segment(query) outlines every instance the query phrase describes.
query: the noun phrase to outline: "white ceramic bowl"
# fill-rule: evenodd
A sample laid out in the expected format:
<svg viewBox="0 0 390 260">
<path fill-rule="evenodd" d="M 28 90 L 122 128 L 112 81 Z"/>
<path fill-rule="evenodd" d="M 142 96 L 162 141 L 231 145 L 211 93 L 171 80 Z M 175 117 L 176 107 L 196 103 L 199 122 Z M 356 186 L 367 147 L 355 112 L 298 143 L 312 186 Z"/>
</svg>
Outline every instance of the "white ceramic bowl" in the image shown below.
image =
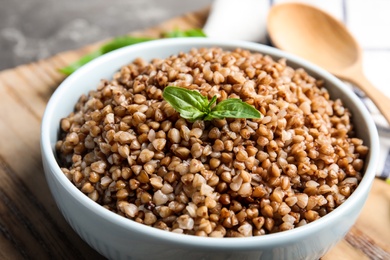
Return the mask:
<svg viewBox="0 0 390 260">
<path fill-rule="evenodd" d="M 196 38 L 172 39 L 154 41 L 123 48 L 96 59 L 74 73 L 61 84 L 52 96 L 47 106 L 42 122 L 41 145 L 44 169 L 49 186 L 57 204 L 62 213 L 71 226 L 86 242 L 103 255 L 111 259 L 274 259 L 318 259 L 340 240 L 342 239 L 356 220 L 365 202 L 375 175 L 375 169 L 378 162 L 379 141 L 375 125 L 370 115 L 360 100 L 343 83 L 327 72 L 308 62 L 294 56 L 273 48 L 253 43 L 236 41 L 224 41 Z M 355 192 L 340 206 L 331 213 L 312 223 L 292 230 L 258 237 L 240 238 L 208 238 L 177 234 L 146 226 L 120 216 L 107 210 L 91 200 L 80 191 L 65 177 L 57 163 L 54 147 L 58 137 L 60 120 L 71 112 L 80 95 L 96 88 L 102 78 L 110 79 L 117 70 L 137 57 L 141 57 L 147 60 L 154 58 L 163 58 L 181 51 L 188 51 L 193 47 L 214 47 L 215 45 L 229 50 L 238 47 L 270 55 L 276 58 L 286 57 L 291 67 L 304 67 L 311 75 L 323 78 L 332 97 L 339 97 L 352 112 L 356 133 L 370 149 L 366 162 L 364 177 Z"/>
</svg>

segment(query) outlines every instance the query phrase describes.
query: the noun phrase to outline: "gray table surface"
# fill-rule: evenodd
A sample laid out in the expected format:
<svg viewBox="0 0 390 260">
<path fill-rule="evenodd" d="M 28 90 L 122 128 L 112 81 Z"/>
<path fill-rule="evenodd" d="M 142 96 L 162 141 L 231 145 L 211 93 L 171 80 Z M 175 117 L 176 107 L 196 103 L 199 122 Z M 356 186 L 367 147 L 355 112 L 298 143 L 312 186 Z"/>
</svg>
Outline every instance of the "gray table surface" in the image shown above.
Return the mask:
<svg viewBox="0 0 390 260">
<path fill-rule="evenodd" d="M 64 1 L 54 0 L 0 0 L 0 70 L 10 68 L 51 56 L 62 51 L 76 49 L 88 44 L 110 37 L 122 35 L 132 31 L 141 29 L 156 25 L 170 18 L 192 11 L 201 9 L 211 4 L 212 0 L 90 0 L 68 0 Z"/>
</svg>

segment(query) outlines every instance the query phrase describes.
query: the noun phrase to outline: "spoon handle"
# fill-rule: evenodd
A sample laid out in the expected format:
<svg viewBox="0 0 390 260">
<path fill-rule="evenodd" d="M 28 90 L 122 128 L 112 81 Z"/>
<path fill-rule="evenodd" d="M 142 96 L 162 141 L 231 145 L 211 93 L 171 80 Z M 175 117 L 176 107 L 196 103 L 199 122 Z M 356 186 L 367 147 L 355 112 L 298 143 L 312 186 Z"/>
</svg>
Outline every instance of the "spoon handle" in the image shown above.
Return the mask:
<svg viewBox="0 0 390 260">
<path fill-rule="evenodd" d="M 371 83 L 361 71 L 352 74 L 345 78 L 349 81 L 354 84 L 362 90 L 373 102 L 377 107 L 382 114 L 386 119 L 389 124 L 390 124 L 390 98 L 383 93 Z"/>
</svg>

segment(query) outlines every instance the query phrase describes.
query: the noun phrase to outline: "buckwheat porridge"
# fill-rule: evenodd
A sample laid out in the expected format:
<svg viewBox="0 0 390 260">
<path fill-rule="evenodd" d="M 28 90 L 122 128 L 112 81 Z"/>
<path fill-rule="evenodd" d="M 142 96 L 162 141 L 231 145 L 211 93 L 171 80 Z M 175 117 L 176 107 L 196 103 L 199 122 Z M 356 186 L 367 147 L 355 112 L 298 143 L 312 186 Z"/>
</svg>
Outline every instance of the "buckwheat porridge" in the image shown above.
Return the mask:
<svg viewBox="0 0 390 260">
<path fill-rule="evenodd" d="M 202 48 L 171 56 L 165 59 L 155 59 L 149 62 L 138 59 L 120 69 L 111 80 L 102 80 L 98 88 L 79 98 L 73 113 L 61 120 L 61 131 L 56 147 L 59 162 L 65 175 L 87 196 L 109 210 L 140 223 L 157 228 L 174 232 L 200 236 L 219 237 L 256 236 L 288 230 L 310 223 L 329 213 L 346 200 L 356 188 L 362 176 L 364 160 L 368 150 L 361 139 L 355 137 L 350 112 L 339 99 L 332 100 L 324 86 L 324 82 L 309 75 L 302 69 L 294 69 L 286 65 L 286 60 L 274 60 L 268 56 L 239 49 L 228 51 L 217 48 Z M 184 119 L 162 96 L 165 86 L 176 86 L 198 91 L 210 100 L 216 95 L 219 102 L 228 98 L 239 98 L 261 111 L 261 119 L 215 119 L 211 121 L 198 120 L 193 122 Z"/>
</svg>

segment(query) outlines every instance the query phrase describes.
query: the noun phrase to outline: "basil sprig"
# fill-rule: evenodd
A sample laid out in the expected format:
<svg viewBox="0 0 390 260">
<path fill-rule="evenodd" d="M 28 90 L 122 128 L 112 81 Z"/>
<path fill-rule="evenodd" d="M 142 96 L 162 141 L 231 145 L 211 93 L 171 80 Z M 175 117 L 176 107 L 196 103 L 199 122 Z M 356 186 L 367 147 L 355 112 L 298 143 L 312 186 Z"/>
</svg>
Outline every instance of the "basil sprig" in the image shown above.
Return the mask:
<svg viewBox="0 0 390 260">
<path fill-rule="evenodd" d="M 107 53 L 120 48 L 131 45 L 152 40 L 154 39 L 152 38 L 146 38 L 127 36 L 122 36 L 120 37 L 115 38 L 105 44 L 104 44 L 97 50 L 87 54 L 83 56 L 78 60 L 63 68 L 59 69 L 60 72 L 66 75 L 70 75 L 71 74 L 79 68 L 87 63 L 100 56 Z"/>
<path fill-rule="evenodd" d="M 216 95 L 209 101 L 206 96 L 201 95 L 198 91 L 185 89 L 180 87 L 168 86 L 163 90 L 163 97 L 176 111 L 180 113 L 180 116 L 192 122 L 196 120 L 206 120 L 229 118 L 246 118 L 261 119 L 261 114 L 257 109 L 238 98 L 232 98 L 224 100 L 213 106 L 217 99 Z"/>
<path fill-rule="evenodd" d="M 127 46 L 152 40 L 156 40 L 154 38 L 140 37 L 136 37 L 124 35 L 124 36 L 117 37 L 110 41 L 102 45 L 100 48 L 93 52 L 87 54 L 82 57 L 78 60 L 65 67 L 59 69 L 60 72 L 66 75 L 70 75 L 79 68 L 94 59 L 102 55 L 117 49 Z M 183 30 L 175 29 L 172 31 L 163 33 L 162 36 L 164 38 L 192 37 L 207 37 L 201 29 L 192 29 L 181 31 Z"/>
</svg>

